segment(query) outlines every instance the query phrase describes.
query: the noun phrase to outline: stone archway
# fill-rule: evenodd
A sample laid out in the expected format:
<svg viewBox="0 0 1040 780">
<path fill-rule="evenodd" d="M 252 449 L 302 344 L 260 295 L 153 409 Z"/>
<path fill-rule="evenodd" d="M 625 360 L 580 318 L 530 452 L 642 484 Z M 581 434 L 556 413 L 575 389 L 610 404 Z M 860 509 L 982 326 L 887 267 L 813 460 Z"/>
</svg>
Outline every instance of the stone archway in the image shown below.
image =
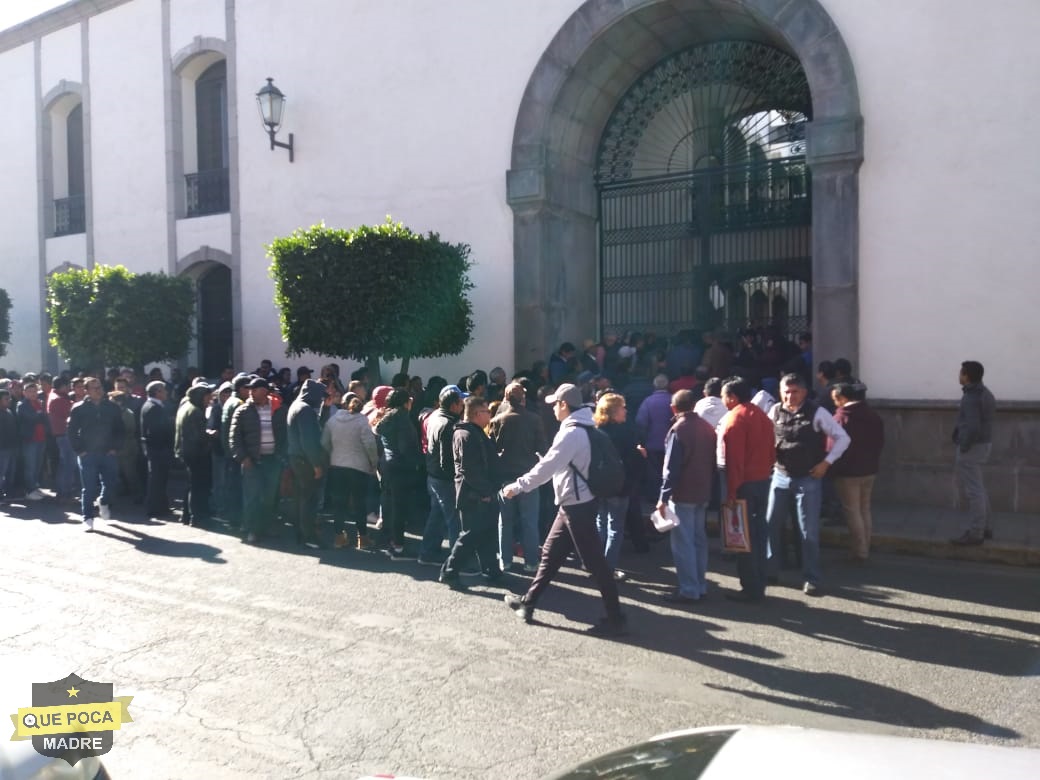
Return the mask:
<svg viewBox="0 0 1040 780">
<path fill-rule="evenodd" d="M 527 85 L 516 120 L 506 197 L 514 212 L 515 359 L 518 370 L 549 354 L 560 342 L 592 336 L 597 325 L 597 200 L 592 169 L 603 130 L 620 97 L 637 78 L 667 55 L 696 44 L 722 40 L 752 40 L 786 50 L 800 61 L 810 85 L 814 118 L 807 128 L 807 159 L 812 171 L 813 322 L 815 351 L 821 355 L 844 355 L 858 365 L 858 169 L 862 159 L 863 139 L 857 86 L 851 59 L 839 31 L 818 0 L 645 0 L 620 4 L 613 0 L 587 0 L 565 23 L 541 57 Z"/>
<path fill-rule="evenodd" d="M 177 276 L 186 276 L 194 282 L 196 290 L 196 306 L 197 328 L 196 341 L 193 349 L 194 361 L 205 376 L 218 376 L 225 366 L 240 364 L 241 332 L 238 326 L 240 305 L 236 305 L 233 294 L 233 271 L 231 254 L 205 245 L 179 260 L 175 270 Z"/>
</svg>

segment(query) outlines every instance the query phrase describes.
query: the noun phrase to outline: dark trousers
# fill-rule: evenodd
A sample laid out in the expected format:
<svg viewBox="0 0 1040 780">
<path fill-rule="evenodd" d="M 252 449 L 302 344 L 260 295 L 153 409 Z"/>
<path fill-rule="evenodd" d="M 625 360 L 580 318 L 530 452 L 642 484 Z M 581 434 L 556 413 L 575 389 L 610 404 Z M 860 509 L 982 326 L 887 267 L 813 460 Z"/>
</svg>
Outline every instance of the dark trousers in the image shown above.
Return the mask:
<svg viewBox="0 0 1040 780">
<path fill-rule="evenodd" d="M 597 530 L 596 519 L 599 503 L 597 499 L 580 504 L 560 507 L 557 515 L 544 544 L 538 570 L 524 600 L 533 607 L 571 552 L 577 551 L 587 569 L 596 582 L 604 602 L 608 619 L 619 620 L 621 616 L 619 597 L 612 569 L 604 557 L 604 547 Z"/>
<path fill-rule="evenodd" d="M 736 492 L 737 498 L 746 500 L 747 504 L 751 553 L 738 553 L 736 559 L 738 574 L 743 592 L 756 599 L 763 596 L 766 588 L 768 540 L 767 511 L 770 479 L 744 483 Z"/>
<path fill-rule="evenodd" d="M 224 457 L 224 473 L 223 494 L 221 500 L 221 516 L 229 524 L 233 526 L 240 526 L 243 500 L 242 478 L 240 465 L 231 457 Z"/>
<path fill-rule="evenodd" d="M 147 475 L 145 504 L 148 515 L 152 517 L 161 517 L 169 514 L 168 480 L 174 456 L 172 449 L 149 448 L 147 454 Z"/>
<path fill-rule="evenodd" d="M 185 460 L 189 478 L 188 490 L 185 500 L 186 514 L 193 525 L 198 525 L 208 523 L 210 519 L 209 497 L 212 487 L 212 461 L 208 453 L 206 455 Z"/>
<path fill-rule="evenodd" d="M 498 563 L 498 501 L 494 496 L 488 501 L 482 501 L 475 497 L 466 497 L 458 504 L 458 509 L 461 531 L 442 568 L 443 574 L 447 577 L 457 577 L 461 565 L 465 564 L 473 554 L 477 555 L 482 571 L 491 578 L 497 578 L 502 573 Z"/>
<path fill-rule="evenodd" d="M 327 484 L 327 508 L 331 509 L 334 519 L 334 530 L 337 534 L 345 530 L 345 524 L 348 520 L 354 522 L 359 537 L 363 538 L 367 536 L 366 507 L 365 502 L 368 485 L 368 475 L 355 469 L 339 467 L 329 467 Z"/>
<path fill-rule="evenodd" d="M 315 478 L 314 467 L 310 462 L 303 458 L 293 458 L 291 464 L 293 475 L 293 482 L 294 494 L 292 501 L 293 521 L 296 531 L 298 541 L 319 541 L 319 528 L 317 522 L 318 487 L 320 483 L 319 479 Z"/>
<path fill-rule="evenodd" d="M 388 471 L 382 475 L 381 486 L 382 494 L 383 528 L 384 535 L 394 544 L 399 546 L 404 545 L 406 525 L 406 515 L 409 506 L 413 505 L 409 500 L 409 489 L 414 484 L 409 474 L 398 474 Z"/>
<path fill-rule="evenodd" d="M 642 507 L 643 495 L 642 480 L 636 480 L 629 492 L 629 499 L 625 521 L 625 528 L 636 552 L 647 552 L 649 548 L 645 520 Z"/>
</svg>

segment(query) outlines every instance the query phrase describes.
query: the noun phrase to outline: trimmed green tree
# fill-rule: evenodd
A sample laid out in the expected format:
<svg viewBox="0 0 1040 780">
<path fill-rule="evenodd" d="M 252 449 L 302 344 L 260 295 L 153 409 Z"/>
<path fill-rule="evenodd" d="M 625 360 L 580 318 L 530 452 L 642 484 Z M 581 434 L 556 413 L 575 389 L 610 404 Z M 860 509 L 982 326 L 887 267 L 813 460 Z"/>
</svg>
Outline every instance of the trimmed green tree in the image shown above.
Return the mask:
<svg viewBox="0 0 1040 780">
<path fill-rule="evenodd" d="M 10 343 L 11 334 L 10 315 L 11 306 L 12 306 L 11 300 L 6 290 L 0 288 L 0 357 L 7 355 L 7 348 Z"/>
<path fill-rule="evenodd" d="M 361 361 L 378 377 L 378 360 L 402 359 L 401 372 L 407 372 L 411 357 L 426 358 L 459 353 L 470 341 L 473 327 L 472 306 L 466 294 L 474 287 L 468 278 L 470 246 L 443 242 L 437 233 L 418 234 L 388 218 L 384 224 L 347 230 L 329 229 L 323 223 L 274 240 L 267 248 L 287 354 L 297 356 L 305 352 Z"/>
<path fill-rule="evenodd" d="M 141 370 L 146 363 L 180 359 L 186 352 L 193 332 L 192 321 L 195 306 L 193 285 L 189 279 L 153 273 L 133 274 L 124 267 L 99 265 L 91 269 L 73 269 L 52 274 L 48 279 L 47 307 L 50 323 L 50 341 L 74 367 L 92 370 L 102 369 L 106 366 L 125 365 Z"/>
</svg>

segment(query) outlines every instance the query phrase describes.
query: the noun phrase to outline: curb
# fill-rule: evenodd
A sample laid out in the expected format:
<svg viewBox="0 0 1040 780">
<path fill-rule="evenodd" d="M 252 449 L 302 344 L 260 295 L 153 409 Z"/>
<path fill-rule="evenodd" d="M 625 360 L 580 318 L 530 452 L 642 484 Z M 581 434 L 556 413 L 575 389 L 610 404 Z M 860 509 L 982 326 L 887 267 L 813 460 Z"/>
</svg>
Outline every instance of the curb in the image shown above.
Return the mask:
<svg viewBox="0 0 1040 780">
<path fill-rule="evenodd" d="M 1040 550 L 1019 546 L 988 542 L 978 546 L 964 547 L 953 545 L 949 541 L 881 534 L 873 534 L 870 548 L 875 551 L 919 556 L 937 559 L 958 560 L 985 563 L 995 563 L 1025 567 L 1040 566 Z M 821 531 L 821 546 L 843 548 L 848 546 L 848 531 L 835 527 L 823 527 Z"/>
</svg>

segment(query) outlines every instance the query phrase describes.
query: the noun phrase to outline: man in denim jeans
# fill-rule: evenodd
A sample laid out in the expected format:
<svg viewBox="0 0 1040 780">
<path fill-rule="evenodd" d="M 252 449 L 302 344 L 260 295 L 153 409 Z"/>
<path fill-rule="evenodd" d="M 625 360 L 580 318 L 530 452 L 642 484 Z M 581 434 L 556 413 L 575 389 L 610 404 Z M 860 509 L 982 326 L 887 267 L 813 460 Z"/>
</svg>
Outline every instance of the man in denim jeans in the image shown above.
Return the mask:
<svg viewBox="0 0 1040 780">
<path fill-rule="evenodd" d="M 463 400 L 469 396 L 456 385 L 446 385 L 438 394 L 438 408 L 428 416 L 426 423 L 426 453 L 427 489 L 430 499 L 430 508 L 418 554 L 418 564 L 440 566 L 443 562 L 440 557 L 443 541 L 447 535 L 449 548 L 454 546 L 460 532 L 456 501 L 455 470 L 452 447 L 453 433 L 463 410 Z"/>
<path fill-rule="evenodd" d="M 110 493 L 116 489 L 119 474 L 117 456 L 125 435 L 121 410 L 105 397 L 101 382 L 96 378 L 90 377 L 85 380 L 86 398 L 74 405 L 70 413 L 67 435 L 78 460 L 82 482 L 81 507 L 85 531 L 92 532 L 94 525 L 94 500 L 98 499 L 101 518 L 110 519 Z M 97 487 L 100 479 L 100 493 Z"/>
<path fill-rule="evenodd" d="M 715 467 L 716 439 L 714 428 L 694 412 L 695 397 L 692 391 L 683 389 L 673 394 L 671 406 L 675 419 L 665 438 L 665 455 L 658 509 L 662 514 L 671 501 L 680 524 L 670 532 L 671 547 L 679 583 L 678 590 L 664 594 L 665 601 L 686 605 L 695 604 L 707 595 L 708 588 L 706 579 L 708 547 L 705 523 L 708 502 L 711 498 Z"/>
<path fill-rule="evenodd" d="M 778 575 L 780 532 L 787 520 L 789 502 L 794 498 L 799 529 L 802 540 L 803 592 L 811 596 L 820 595 L 821 570 L 819 548 L 820 513 L 822 494 L 822 479 L 831 465 L 844 453 L 850 442 L 848 434 L 827 410 L 807 400 L 806 382 L 799 374 L 791 373 L 781 378 L 781 401 L 771 409 L 768 415 L 774 425 L 776 448 L 776 463 L 771 481 L 767 512 L 770 542 L 769 561 L 769 575 Z M 828 436 L 834 441 L 829 453 L 825 447 Z"/>
<path fill-rule="evenodd" d="M 962 392 L 957 424 L 953 433 L 953 440 L 956 447 L 955 476 L 958 504 L 962 496 L 967 500 L 970 516 L 969 528 L 959 537 L 950 540 L 952 544 L 963 546 L 979 545 L 992 536 L 989 523 L 989 501 L 982 475 L 982 467 L 989 459 L 992 447 L 992 429 L 995 410 L 995 400 L 993 394 L 982 382 L 984 371 L 983 365 L 976 361 L 964 361 L 959 376 Z"/>
<path fill-rule="evenodd" d="M 526 390 L 520 382 L 511 382 L 506 388 L 503 402 L 491 425 L 491 435 L 499 454 L 502 477 L 511 482 L 538 463 L 539 453 L 546 450 L 544 428 L 540 416 L 526 408 Z M 537 570 L 540 557 L 539 496 L 537 490 L 510 498 L 501 497 L 501 511 L 499 531 L 500 558 L 503 570 L 508 571 L 512 563 L 515 528 L 518 521 L 524 560 L 524 572 L 534 574 Z"/>
</svg>

